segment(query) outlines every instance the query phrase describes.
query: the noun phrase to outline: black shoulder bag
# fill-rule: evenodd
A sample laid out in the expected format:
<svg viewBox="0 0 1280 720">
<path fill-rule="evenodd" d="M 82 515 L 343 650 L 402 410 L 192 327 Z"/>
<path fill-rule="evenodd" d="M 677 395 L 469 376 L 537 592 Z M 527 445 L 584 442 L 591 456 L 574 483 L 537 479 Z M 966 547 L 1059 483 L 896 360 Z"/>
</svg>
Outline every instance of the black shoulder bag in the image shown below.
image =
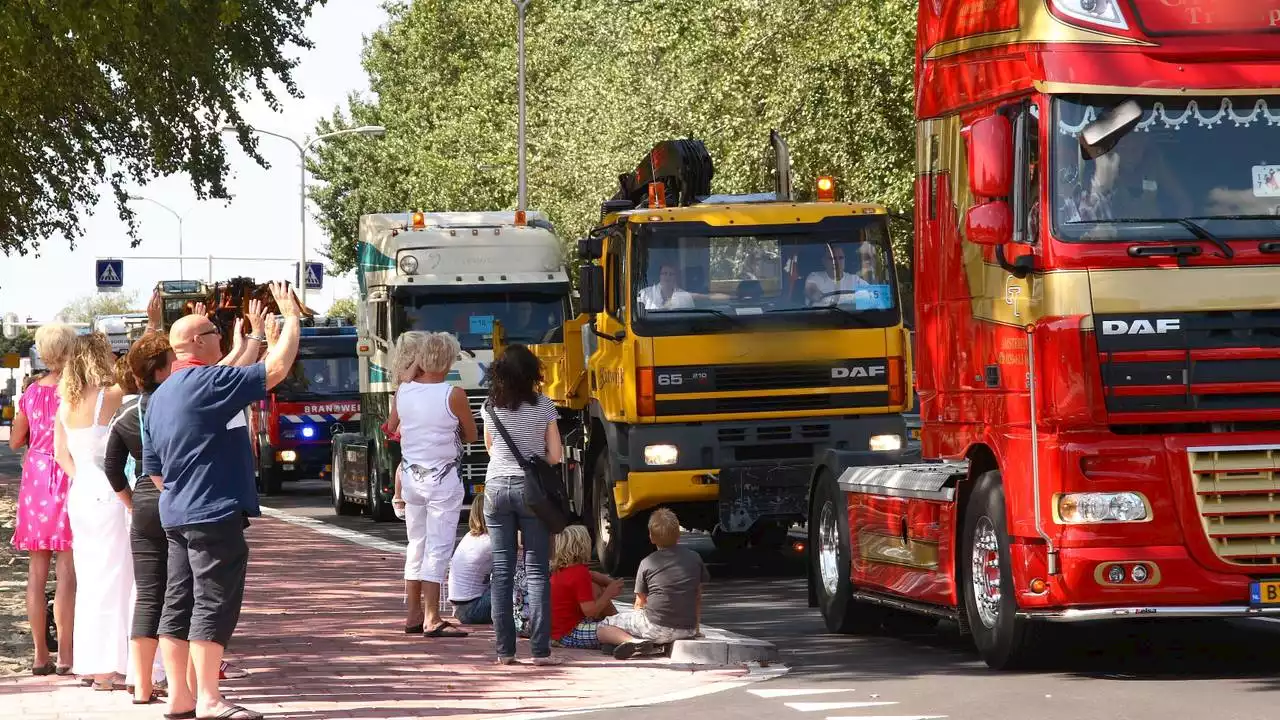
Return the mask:
<svg viewBox="0 0 1280 720">
<path fill-rule="evenodd" d="M 559 469 L 551 465 L 543 458 L 536 455 L 526 459 L 515 444 L 499 418 L 493 405 L 488 403 L 489 415 L 502 438 L 523 470 L 525 479 L 525 497 L 530 510 L 539 518 L 552 534 L 559 534 L 570 524 L 570 511 L 566 488 Z"/>
</svg>

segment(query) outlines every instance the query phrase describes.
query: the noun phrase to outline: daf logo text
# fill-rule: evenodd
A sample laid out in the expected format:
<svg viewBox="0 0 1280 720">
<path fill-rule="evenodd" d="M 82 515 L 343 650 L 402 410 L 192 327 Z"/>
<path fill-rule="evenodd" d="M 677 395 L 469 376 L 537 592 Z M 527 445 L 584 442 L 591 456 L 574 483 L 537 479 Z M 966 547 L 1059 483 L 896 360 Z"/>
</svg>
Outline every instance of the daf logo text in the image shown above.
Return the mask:
<svg viewBox="0 0 1280 720">
<path fill-rule="evenodd" d="M 1118 320 L 1105 320 L 1102 324 L 1102 331 L 1104 335 L 1159 335 L 1181 331 L 1181 321 L 1177 318 L 1160 318 L 1162 319 L 1148 320 L 1142 319 L 1130 321 Z"/>
<path fill-rule="evenodd" d="M 867 378 L 881 377 L 885 375 L 886 369 L 883 365 L 864 366 L 856 366 L 851 368 L 845 367 L 832 367 L 831 374 L 832 379 Z"/>
</svg>

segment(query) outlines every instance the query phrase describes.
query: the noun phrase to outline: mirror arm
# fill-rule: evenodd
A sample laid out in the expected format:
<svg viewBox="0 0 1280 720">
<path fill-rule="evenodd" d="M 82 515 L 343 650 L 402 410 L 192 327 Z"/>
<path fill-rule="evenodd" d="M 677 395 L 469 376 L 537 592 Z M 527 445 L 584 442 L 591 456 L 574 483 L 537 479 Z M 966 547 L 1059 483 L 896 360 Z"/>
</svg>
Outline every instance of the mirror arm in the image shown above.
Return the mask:
<svg viewBox="0 0 1280 720">
<path fill-rule="evenodd" d="M 613 334 L 606 334 L 598 330 L 595 320 L 593 319 L 590 324 L 592 333 L 597 337 L 619 343 L 625 338 L 625 332 L 619 331 Z"/>
<path fill-rule="evenodd" d="M 995 247 L 995 257 L 997 262 L 1000 267 L 1018 279 L 1024 279 L 1034 268 L 1034 257 L 1030 254 L 1018 256 L 1010 263 L 1005 253 L 1003 244 L 997 244 Z"/>
</svg>

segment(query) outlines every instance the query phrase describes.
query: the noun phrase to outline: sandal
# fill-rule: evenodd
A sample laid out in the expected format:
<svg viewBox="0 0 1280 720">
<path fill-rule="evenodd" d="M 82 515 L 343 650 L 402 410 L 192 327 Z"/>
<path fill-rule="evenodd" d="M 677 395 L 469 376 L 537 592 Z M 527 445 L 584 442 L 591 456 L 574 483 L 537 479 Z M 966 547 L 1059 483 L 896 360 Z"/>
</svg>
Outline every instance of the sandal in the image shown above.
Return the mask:
<svg viewBox="0 0 1280 720">
<path fill-rule="evenodd" d="M 176 713 L 165 713 L 162 717 L 166 720 L 195 720 L 196 716 L 196 711 L 193 709 L 188 711 Z"/>
<path fill-rule="evenodd" d="M 72 665 L 57 665 L 55 669 L 55 674 L 59 676 L 64 676 L 72 674 Z"/>
<path fill-rule="evenodd" d="M 45 664 L 38 666 L 33 665 L 31 672 L 32 676 L 47 676 L 55 673 L 57 667 L 54 662 L 48 660 Z"/>
<path fill-rule="evenodd" d="M 449 637 L 454 638 L 467 637 L 471 633 L 459 630 L 453 624 L 442 621 L 439 625 L 423 633 L 424 637 L 435 638 L 444 638 Z"/>
<path fill-rule="evenodd" d="M 196 716 L 196 720 L 262 720 L 265 716 L 261 713 L 253 711 L 238 705 L 232 705 L 217 715 L 204 717 Z"/>
<path fill-rule="evenodd" d="M 419 634 L 424 632 L 424 624 L 419 624 L 414 626 L 405 626 L 404 630 L 405 634 Z"/>
</svg>

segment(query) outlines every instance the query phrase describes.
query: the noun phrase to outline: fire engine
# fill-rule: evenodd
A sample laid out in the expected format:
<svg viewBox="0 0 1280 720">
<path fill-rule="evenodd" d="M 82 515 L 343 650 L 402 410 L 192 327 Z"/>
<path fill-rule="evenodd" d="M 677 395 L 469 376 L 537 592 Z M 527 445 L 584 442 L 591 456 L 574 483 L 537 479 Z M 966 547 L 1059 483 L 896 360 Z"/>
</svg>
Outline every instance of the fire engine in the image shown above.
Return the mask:
<svg viewBox="0 0 1280 720">
<path fill-rule="evenodd" d="M 279 494 L 285 480 L 325 477 L 333 470 L 330 463 L 332 439 L 340 434 L 358 429 L 361 421 L 356 331 L 354 326 L 330 325 L 327 318 L 309 318 L 300 333 L 298 356 L 286 379 L 270 391 L 266 400 L 257 403 L 250 414 L 250 433 L 257 463 L 259 489 L 265 494 Z"/>
<path fill-rule="evenodd" d="M 886 466 L 849 453 L 828 453 L 811 486 L 810 596 L 832 631 L 867 631 L 902 613 L 957 620 L 992 668 L 1015 667 L 1028 659 L 1046 622 L 1280 615 L 1280 274 L 1280 41 L 1280 2 L 1176 2 L 1157 0 L 921 0 L 918 13 L 915 279 L 922 458 Z"/>
</svg>

